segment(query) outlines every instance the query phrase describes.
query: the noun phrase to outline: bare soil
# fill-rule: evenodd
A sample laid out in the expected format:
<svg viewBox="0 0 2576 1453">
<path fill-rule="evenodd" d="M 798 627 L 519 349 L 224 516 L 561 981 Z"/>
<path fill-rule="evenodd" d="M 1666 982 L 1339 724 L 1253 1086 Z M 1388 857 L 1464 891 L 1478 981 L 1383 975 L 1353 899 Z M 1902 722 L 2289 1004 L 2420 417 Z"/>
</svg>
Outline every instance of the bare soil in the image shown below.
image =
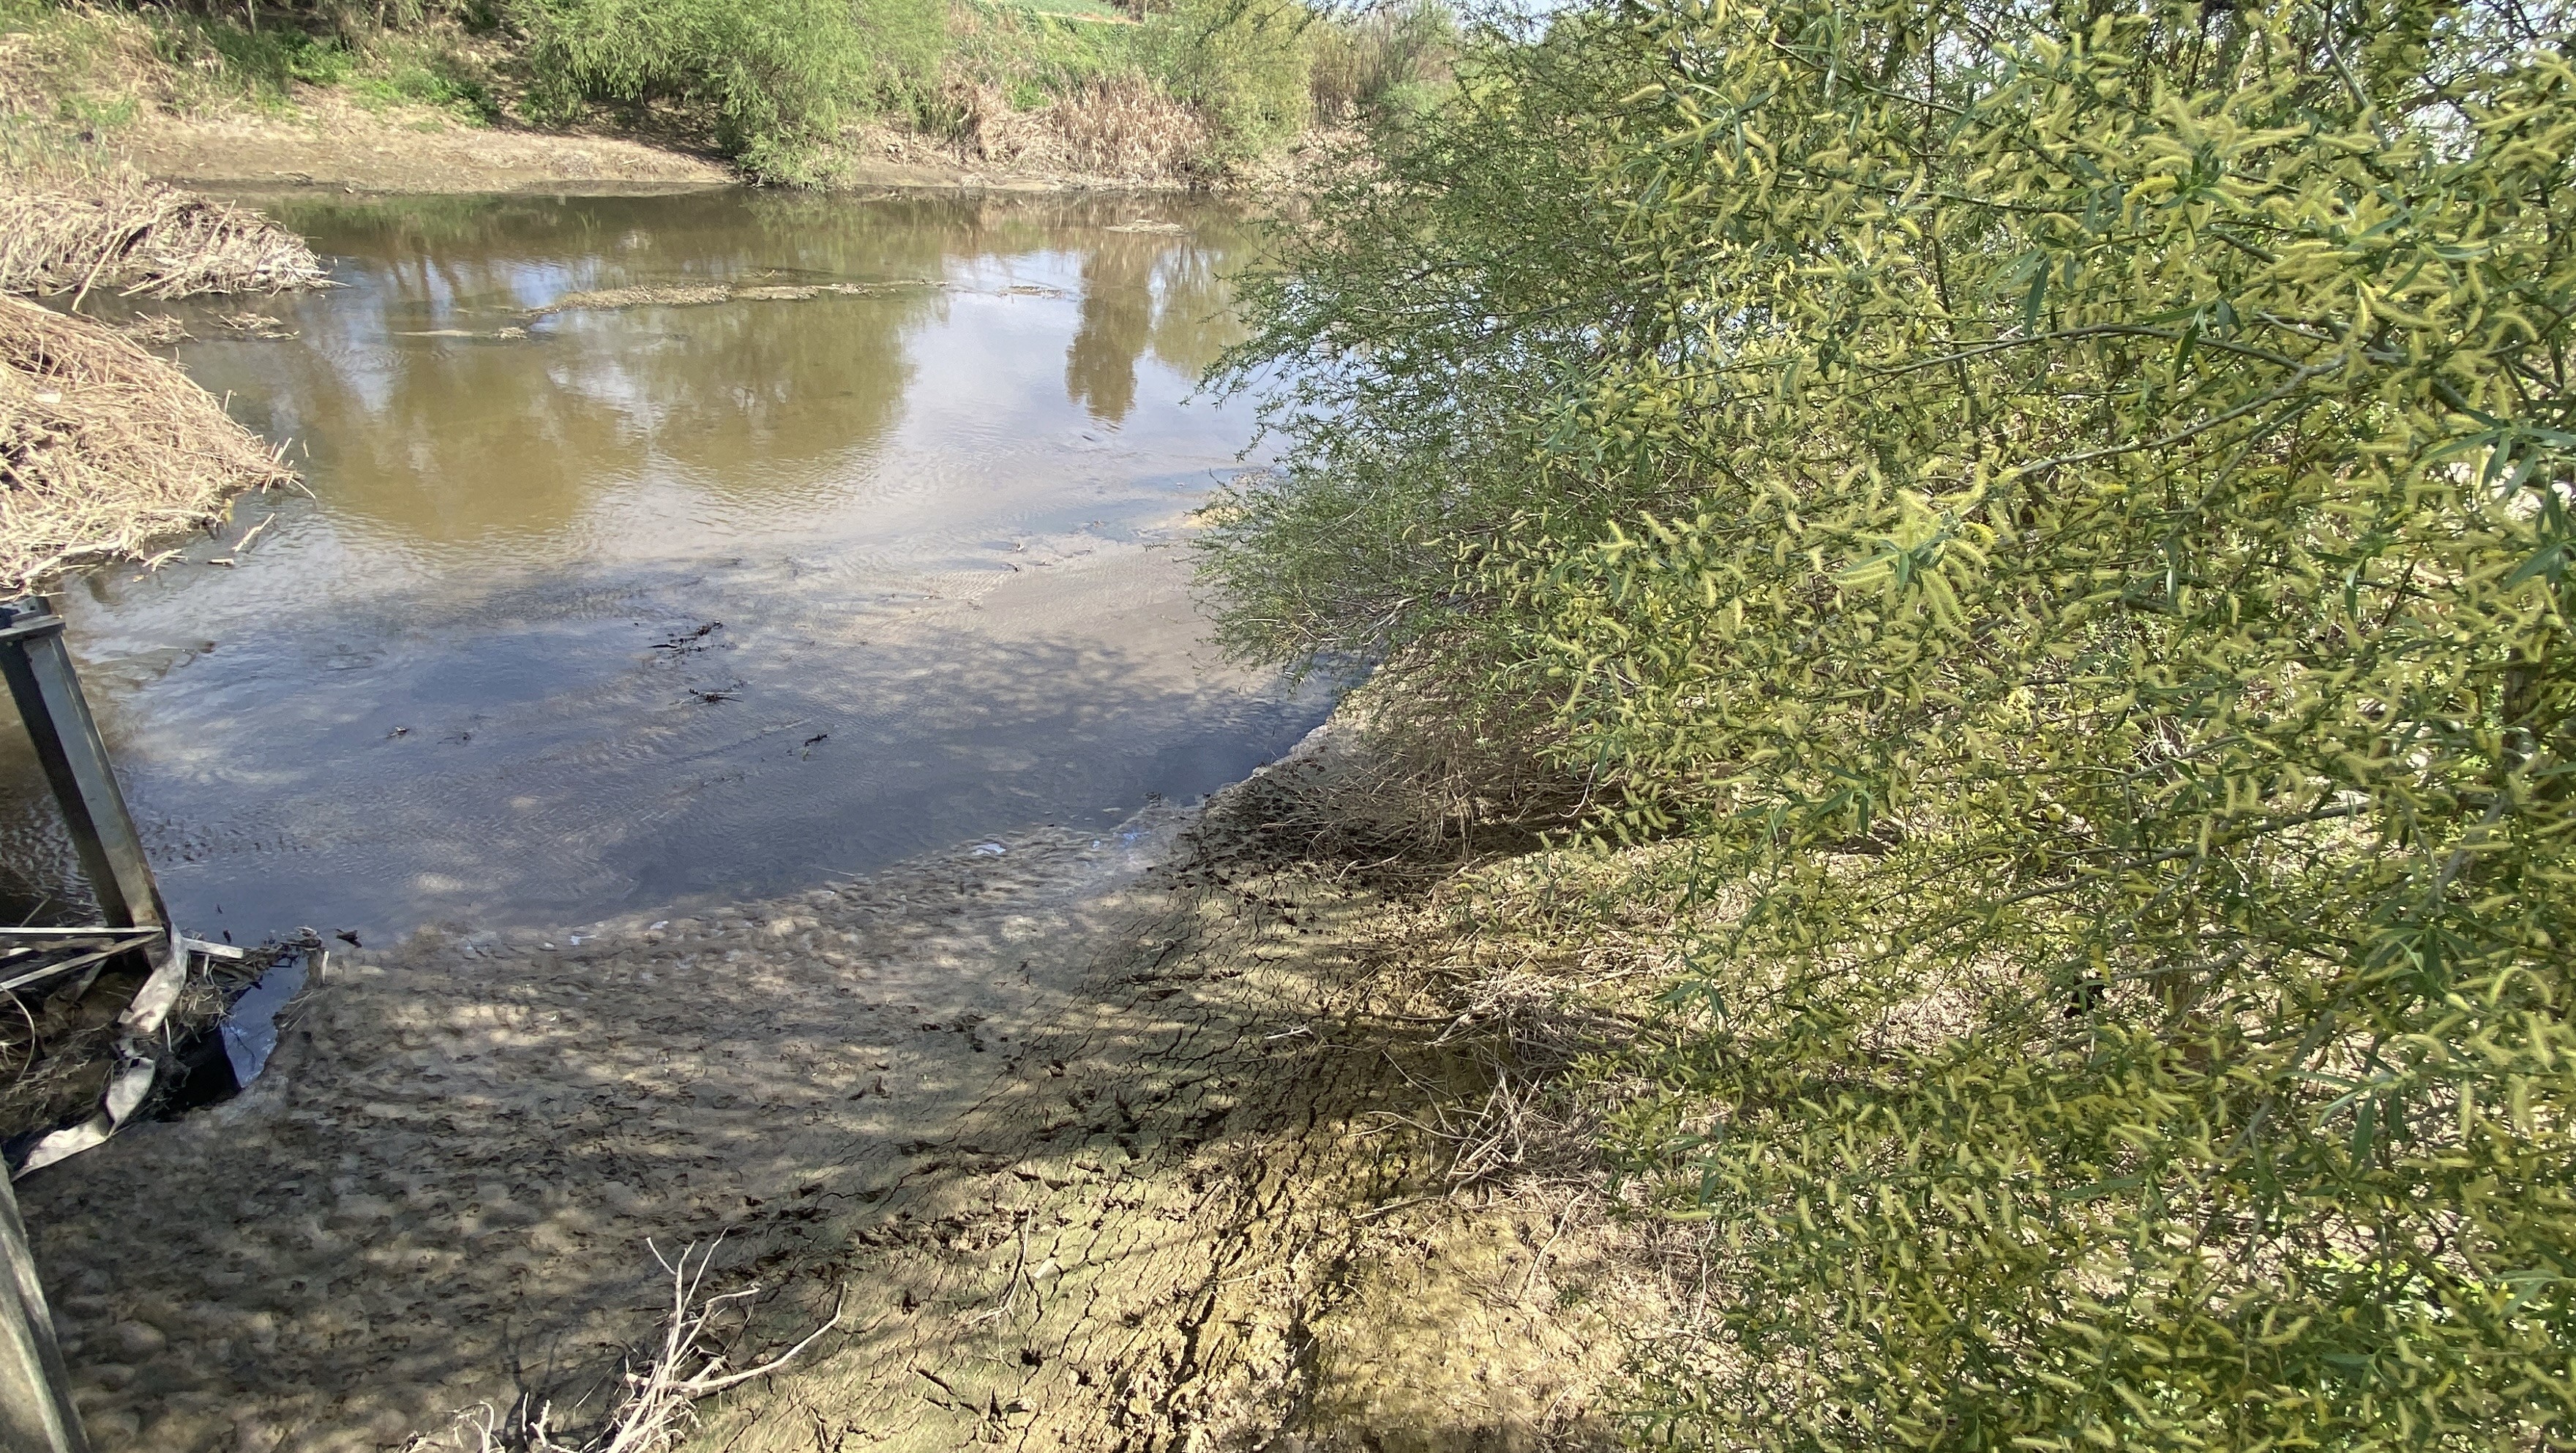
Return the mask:
<svg viewBox="0 0 2576 1453">
<path fill-rule="evenodd" d="M 363 192 L 645 192 L 721 186 L 741 180 L 722 159 L 621 136 L 473 127 L 426 107 L 363 108 L 334 90 L 306 88 L 288 114 L 239 109 L 210 115 L 148 110 L 116 137 L 118 150 L 155 179 L 200 186 L 313 185 Z M 854 135 L 833 164 L 837 188 L 1040 193 L 1170 186 L 1115 170 L 1086 169 L 1055 150 L 1006 144 L 988 136 L 957 144 L 879 125 Z"/>
<path fill-rule="evenodd" d="M 1353 750 L 1329 725 L 1289 760 L 1195 814 L 1156 810 L 1103 837 L 1058 828 L 958 850 L 838 887 L 692 918 L 644 916 L 548 936 L 426 935 L 396 952 L 337 957 L 289 1023 L 270 1073 L 232 1104 L 127 1135 L 19 1186 L 93 1438 L 104 1449 L 304 1451 L 401 1447 L 471 1409 L 553 1404 L 558 1428 L 604 1408 L 624 1351 L 654 1338 L 668 1285 L 646 1246 L 717 1245 L 715 1290 L 762 1286 L 733 1339 L 743 1361 L 788 1344 L 845 1302 L 839 1326 L 793 1367 L 708 1405 L 694 1446 L 758 1451 L 952 1447 L 1508 1449 L 1608 1444 L 1599 1390 L 1655 1304 L 1614 1228 L 1574 1224 L 1539 1201 L 1455 1195 L 1426 1104 L 1475 1092 L 1473 1067 L 1377 994 L 1386 888 L 1276 851 L 1271 804 L 1305 777 L 1332 779 Z"/>
<path fill-rule="evenodd" d="M 720 161 L 624 138 L 469 127 L 417 107 L 369 111 L 330 91 L 314 91 L 293 114 L 277 115 L 244 110 L 207 117 L 149 110 L 117 139 L 135 165 L 159 179 L 199 185 L 304 184 L 371 192 L 484 192 L 541 191 L 572 187 L 588 190 L 675 190 L 731 184 L 737 177 Z"/>
</svg>

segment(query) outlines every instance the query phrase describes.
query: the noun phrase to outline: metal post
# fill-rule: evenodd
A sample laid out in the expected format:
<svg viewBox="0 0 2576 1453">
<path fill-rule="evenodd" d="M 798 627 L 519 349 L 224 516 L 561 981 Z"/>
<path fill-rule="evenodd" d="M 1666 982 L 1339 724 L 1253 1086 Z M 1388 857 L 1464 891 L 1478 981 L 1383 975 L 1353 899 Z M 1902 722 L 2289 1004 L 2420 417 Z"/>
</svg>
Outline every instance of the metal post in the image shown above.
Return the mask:
<svg viewBox="0 0 2576 1453">
<path fill-rule="evenodd" d="M 66 1370 L 8 1176 L 0 1173 L 0 1446 L 12 1453 L 89 1453 L 89 1446 L 70 1394 Z"/>
<path fill-rule="evenodd" d="M 108 927 L 160 927 L 168 922 L 145 854 L 63 640 L 64 623 L 38 596 L 0 605 L 0 667 L 63 814 Z"/>
<path fill-rule="evenodd" d="M 140 842 L 63 640 L 64 623 L 39 596 L 0 604 L 0 667 L 110 928 L 167 928 L 167 917 Z M 90 1453 L 6 1168 L 0 1167 L 0 1445 L 10 1453 Z"/>
</svg>

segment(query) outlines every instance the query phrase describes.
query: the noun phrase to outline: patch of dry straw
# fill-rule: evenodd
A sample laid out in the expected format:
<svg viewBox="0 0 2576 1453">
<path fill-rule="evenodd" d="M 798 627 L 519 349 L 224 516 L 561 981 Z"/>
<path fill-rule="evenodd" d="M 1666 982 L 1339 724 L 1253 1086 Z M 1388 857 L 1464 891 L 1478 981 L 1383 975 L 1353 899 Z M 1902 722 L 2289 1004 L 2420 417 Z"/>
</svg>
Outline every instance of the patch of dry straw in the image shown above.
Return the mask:
<svg viewBox="0 0 2576 1453">
<path fill-rule="evenodd" d="M 960 114 L 960 145 L 979 160 L 1143 182 L 1191 179 L 1207 169 L 1212 137 L 1196 111 L 1164 95 L 1139 78 L 1096 80 L 1078 92 L 1033 111 L 1018 111 L 999 87 L 952 85 L 949 98 Z"/>
<path fill-rule="evenodd" d="M 166 299 L 216 292 L 272 292 L 321 285 L 325 269 L 304 241 L 258 213 L 219 203 L 158 183 L 121 164 L 73 173 L 35 173 L 0 182 L 0 292 L 83 295 L 95 288 Z"/>
<path fill-rule="evenodd" d="M 281 456 L 225 414 L 218 401 L 178 370 L 102 324 L 50 312 L 16 299 L 0 298 L 0 599 L 20 593 L 64 568 L 111 558 L 140 558 L 151 540 L 219 520 L 233 494 L 292 482 Z"/>
</svg>

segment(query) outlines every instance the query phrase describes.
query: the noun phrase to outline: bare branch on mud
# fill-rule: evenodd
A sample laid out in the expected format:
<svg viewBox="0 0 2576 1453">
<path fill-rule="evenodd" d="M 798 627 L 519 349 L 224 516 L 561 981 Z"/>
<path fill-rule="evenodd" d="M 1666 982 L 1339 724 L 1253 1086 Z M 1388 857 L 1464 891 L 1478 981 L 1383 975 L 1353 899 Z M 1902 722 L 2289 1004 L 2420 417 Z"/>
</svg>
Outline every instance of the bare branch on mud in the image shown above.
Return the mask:
<svg viewBox="0 0 2576 1453">
<path fill-rule="evenodd" d="M 723 1390 L 777 1372 L 840 1323 L 847 1291 L 837 1298 L 832 1316 L 783 1353 L 752 1366 L 734 1369 L 727 1354 L 714 1346 L 713 1324 L 728 1305 L 758 1295 L 757 1285 L 722 1294 L 705 1295 L 704 1282 L 717 1246 L 686 1248 L 673 1260 L 648 1241 L 657 1261 L 671 1274 L 672 1305 L 665 1319 L 662 1345 L 640 1370 L 626 1371 L 624 1396 L 603 1427 L 572 1442 L 552 1428 L 553 1408 L 544 1403 L 503 1416 L 486 1403 L 458 1414 L 445 1438 L 418 1435 L 406 1447 L 406 1453 L 426 1453 L 451 1448 L 463 1453 L 664 1453 L 677 1446 L 695 1421 L 694 1404 Z"/>
</svg>

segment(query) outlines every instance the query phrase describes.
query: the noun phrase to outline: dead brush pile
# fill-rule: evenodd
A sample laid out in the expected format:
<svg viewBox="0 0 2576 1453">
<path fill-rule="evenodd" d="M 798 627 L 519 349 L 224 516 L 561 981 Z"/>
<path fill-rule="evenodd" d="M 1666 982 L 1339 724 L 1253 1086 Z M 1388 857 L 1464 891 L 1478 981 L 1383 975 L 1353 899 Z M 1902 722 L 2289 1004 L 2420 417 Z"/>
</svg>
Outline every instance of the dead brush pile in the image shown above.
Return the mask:
<svg viewBox="0 0 2576 1453">
<path fill-rule="evenodd" d="M 1405 658 L 1384 663 L 1341 704 L 1331 765 L 1309 758 L 1243 784 L 1237 791 L 1262 815 L 1265 850 L 1382 890 L 1418 893 L 1478 864 L 1529 852 L 1579 824 L 1592 796 L 1591 783 L 1545 762 L 1540 745 L 1547 729 L 1544 703 L 1499 702 L 1455 686 L 1443 673 Z"/>
<path fill-rule="evenodd" d="M 774 1374 L 841 1323 L 841 1308 L 836 1305 L 832 1318 L 777 1355 L 747 1366 L 736 1366 L 716 1334 L 716 1326 L 736 1304 L 758 1295 L 758 1287 L 712 1295 L 703 1288 L 717 1248 L 686 1247 L 675 1260 L 647 1243 L 671 1278 L 672 1298 L 659 1347 L 629 1361 L 620 1398 L 599 1426 L 584 1434 L 566 1433 L 553 1426 L 554 1412 L 547 1404 L 522 1404 L 502 1413 L 487 1404 L 458 1414 L 447 1435 L 416 1435 L 404 1445 L 404 1453 L 612 1453 L 667 1453 L 684 1442 L 697 1423 L 695 1404 L 724 1390 Z"/>
<path fill-rule="evenodd" d="M 100 323 L 54 313 L 16 299 L 0 298 L 0 598 L 18 594 L 66 567 L 110 558 L 140 558 L 151 541 L 219 520 L 235 493 L 289 483 L 295 477 L 272 448 L 227 416 L 217 400 L 171 365 Z"/>
<path fill-rule="evenodd" d="M 1095 82 L 1047 109 L 1049 121 L 1063 138 L 1074 166 L 1087 172 L 1158 180 L 1196 175 L 1206 170 L 1212 137 L 1201 115 L 1137 78 Z"/>
<path fill-rule="evenodd" d="M 157 182 L 120 163 L 73 169 L 15 169 L 0 185 L 0 292 L 84 295 L 95 288 L 165 299 L 217 292 L 273 292 L 321 285 L 324 267 L 303 240 L 258 213 L 218 203 Z"/>
<path fill-rule="evenodd" d="M 1026 112 L 1015 108 L 1003 90 L 990 85 L 952 84 L 947 100 L 959 117 L 959 148 L 974 160 L 1147 183 L 1200 180 L 1208 170 L 1212 136 L 1199 113 L 1159 92 L 1140 78 L 1096 80 L 1075 94 Z"/>
</svg>

